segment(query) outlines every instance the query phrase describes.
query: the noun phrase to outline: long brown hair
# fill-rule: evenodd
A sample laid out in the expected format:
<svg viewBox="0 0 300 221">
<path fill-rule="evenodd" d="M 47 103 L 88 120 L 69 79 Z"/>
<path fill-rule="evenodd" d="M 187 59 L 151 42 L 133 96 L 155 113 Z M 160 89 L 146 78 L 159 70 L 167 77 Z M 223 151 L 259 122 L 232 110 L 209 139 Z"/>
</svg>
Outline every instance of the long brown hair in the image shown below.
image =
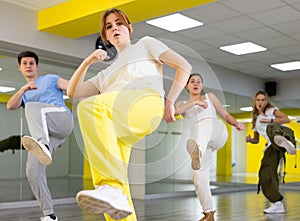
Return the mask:
<svg viewBox="0 0 300 221">
<path fill-rule="evenodd" d="M 106 18 L 113 12 L 128 29 L 130 34 L 131 32 L 131 24 L 128 17 L 127 16 L 124 12 L 118 9 L 114 8 L 108 10 L 106 10 L 102 16 L 100 31 L 100 33 L 102 40 L 106 45 L 108 42 L 106 34 Z"/>
<path fill-rule="evenodd" d="M 253 107 L 252 114 L 252 129 L 255 128 L 256 124 L 256 120 L 259 114 L 259 113 L 258 109 L 257 109 L 255 104 L 257 96 L 260 95 L 264 95 L 266 100 L 266 104 L 263 110 L 264 115 L 268 108 L 275 107 L 270 103 L 269 98 L 267 92 L 261 90 L 256 92 L 252 99 L 252 109 Z"/>
</svg>

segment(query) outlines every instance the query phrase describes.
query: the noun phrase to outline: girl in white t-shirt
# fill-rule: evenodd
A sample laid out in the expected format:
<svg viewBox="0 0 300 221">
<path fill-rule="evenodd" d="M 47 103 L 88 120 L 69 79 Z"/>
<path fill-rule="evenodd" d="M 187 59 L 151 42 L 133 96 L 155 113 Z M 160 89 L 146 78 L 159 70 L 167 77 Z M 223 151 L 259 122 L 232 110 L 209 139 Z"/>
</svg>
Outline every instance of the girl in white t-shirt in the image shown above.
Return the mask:
<svg viewBox="0 0 300 221">
<path fill-rule="evenodd" d="M 217 114 L 229 124 L 235 126 L 239 130 L 244 130 L 244 125 L 236 121 L 223 107 L 221 103 L 213 93 L 204 93 L 203 88 L 203 80 L 201 75 L 197 73 L 192 73 L 187 81 L 186 88 L 190 94 L 190 99 L 186 101 L 178 102 L 176 106 L 175 114 L 182 114 L 186 124 L 190 130 L 189 138 L 187 142 L 187 151 L 189 152 L 191 159 L 191 166 L 193 170 L 193 180 L 196 192 L 203 210 L 204 217 L 199 221 L 214 221 L 214 217 L 215 209 L 214 209 L 211 195 L 209 173 L 212 162 L 216 155 L 217 150 L 223 147 L 227 140 L 228 136 L 226 126 L 217 116 Z"/>
<path fill-rule="evenodd" d="M 246 138 L 246 142 L 254 144 L 259 143 L 260 134 L 267 140 L 267 148 L 265 149 L 259 172 L 259 187 L 261 186 L 264 195 L 273 204 L 268 208 L 264 210 L 264 213 L 284 213 L 285 211 L 283 203 L 283 197 L 279 191 L 279 181 L 277 173 L 279 163 L 281 159 L 285 157 L 286 150 L 290 154 L 295 154 L 296 150 L 295 145 L 295 140 L 293 131 L 289 128 L 281 125 L 290 122 L 289 118 L 277 108 L 272 105 L 269 101 L 267 93 L 264 91 L 258 91 L 254 96 L 252 102 L 253 111 L 252 114 L 252 128 L 254 132 L 254 136 L 252 138 L 249 134 Z"/>
<path fill-rule="evenodd" d="M 137 221 L 130 193 L 128 178 L 128 165 L 132 146 L 141 139 L 155 130 L 163 117 L 167 123 L 175 121 L 174 112 L 174 103 L 184 87 L 191 70 L 191 65 L 180 55 L 161 42 L 151 37 L 144 37 L 135 44 L 131 44 L 130 37 L 133 30 L 132 25 L 125 13 L 117 9 L 111 9 L 104 12 L 101 25 L 101 36 L 104 43 L 111 43 L 116 49 L 118 53 L 117 57 L 106 69 L 102 70 L 94 77 L 85 82 L 85 76 L 88 69 L 93 63 L 109 60 L 107 52 L 101 49 L 97 49 L 82 62 L 71 78 L 68 89 L 68 96 L 82 99 L 79 104 L 77 110 L 80 127 L 84 142 L 84 146 L 91 170 L 93 183 L 96 189 L 81 191 L 77 194 L 77 201 L 80 207 L 92 213 L 99 214 L 103 212 L 106 220 L 112 220 Z M 174 81 L 164 101 L 163 72 L 163 64 L 170 66 L 175 72 Z"/>
</svg>

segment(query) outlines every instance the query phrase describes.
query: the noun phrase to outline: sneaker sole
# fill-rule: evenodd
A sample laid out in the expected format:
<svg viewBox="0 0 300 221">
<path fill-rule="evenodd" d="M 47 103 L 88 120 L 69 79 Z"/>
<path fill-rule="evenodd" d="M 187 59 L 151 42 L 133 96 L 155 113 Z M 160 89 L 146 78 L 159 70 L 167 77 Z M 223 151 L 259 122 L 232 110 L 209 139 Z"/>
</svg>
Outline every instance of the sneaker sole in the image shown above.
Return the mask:
<svg viewBox="0 0 300 221">
<path fill-rule="evenodd" d="M 132 212 L 121 210 L 115 207 L 109 203 L 103 200 L 86 195 L 79 192 L 77 195 L 76 199 L 79 206 L 81 208 L 93 214 L 98 214 L 107 213 L 112 219 L 119 220 L 123 219 L 132 214 Z"/>
<path fill-rule="evenodd" d="M 264 211 L 264 214 L 282 214 L 286 212 L 284 211 L 276 211 L 272 212 Z"/>
<path fill-rule="evenodd" d="M 26 150 L 32 154 L 37 158 L 39 162 L 45 166 L 47 166 L 51 164 L 52 163 L 52 159 L 51 154 L 48 149 L 43 149 L 36 140 L 29 136 L 23 136 L 22 139 L 22 144 Z"/>
<path fill-rule="evenodd" d="M 296 149 L 293 144 L 292 144 L 286 140 L 286 138 L 276 135 L 278 136 L 274 136 L 274 142 L 279 146 L 285 148 L 288 153 L 292 155 L 294 155 L 296 153 Z"/>
<path fill-rule="evenodd" d="M 189 139 L 186 144 L 186 148 L 191 158 L 191 166 L 193 170 L 199 170 L 201 166 L 200 163 L 200 159 L 202 156 L 202 154 L 200 150 L 199 152 L 199 148 L 195 140 Z"/>
</svg>

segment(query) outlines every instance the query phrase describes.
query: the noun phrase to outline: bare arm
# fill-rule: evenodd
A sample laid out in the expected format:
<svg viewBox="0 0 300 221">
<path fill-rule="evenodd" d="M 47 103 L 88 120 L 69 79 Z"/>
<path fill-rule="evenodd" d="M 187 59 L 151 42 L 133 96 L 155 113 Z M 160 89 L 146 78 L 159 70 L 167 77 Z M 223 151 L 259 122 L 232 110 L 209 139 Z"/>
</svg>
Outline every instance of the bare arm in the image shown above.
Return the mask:
<svg viewBox="0 0 300 221">
<path fill-rule="evenodd" d="M 22 104 L 22 97 L 27 90 L 33 90 L 37 89 L 37 87 L 34 81 L 31 81 L 29 82 L 18 90 L 8 101 L 7 104 L 7 109 L 12 110 L 14 110 L 20 108 Z"/>
<path fill-rule="evenodd" d="M 215 108 L 217 113 L 229 124 L 235 127 L 236 127 L 237 131 L 238 129 L 239 131 L 244 129 L 244 125 L 238 122 L 232 115 L 227 112 L 225 108 L 224 108 L 219 100 L 214 94 L 210 93 L 208 95 L 210 100 L 213 104 Z"/>
<path fill-rule="evenodd" d="M 67 95 L 72 98 L 79 98 L 86 97 L 98 94 L 99 92 L 97 88 L 91 82 L 87 81 L 83 82 L 87 71 L 90 66 L 91 65 L 96 62 L 100 62 L 104 60 L 109 58 L 104 50 L 100 49 L 97 49 L 89 56 L 83 61 L 74 73 L 69 82 L 69 84 L 67 88 Z"/>
<path fill-rule="evenodd" d="M 175 115 L 177 115 L 181 114 L 185 112 L 196 105 L 197 105 L 203 108 L 207 108 L 207 103 L 205 101 L 201 101 L 197 100 L 195 101 L 189 100 L 185 102 L 181 101 L 183 102 L 178 102 L 175 106 Z"/>
<path fill-rule="evenodd" d="M 58 88 L 64 91 L 66 91 L 69 83 L 69 81 L 63 78 L 59 78 L 57 84 L 58 84 Z"/>
<path fill-rule="evenodd" d="M 185 59 L 180 55 L 174 51 L 170 49 L 160 55 L 159 57 L 160 61 L 169 66 L 175 69 L 175 76 L 173 82 L 166 99 L 165 108 L 164 118 L 166 122 L 171 122 L 175 121 L 175 117 L 174 116 L 175 112 L 174 107 L 174 103 L 182 91 L 185 86 L 189 76 L 192 68 L 191 66 L 186 59 Z"/>
<path fill-rule="evenodd" d="M 259 121 L 262 123 L 270 123 L 285 124 L 290 122 L 290 120 L 287 115 L 282 112 L 279 110 L 275 110 L 274 113 L 273 113 L 276 118 L 274 119 L 264 118 Z"/>
<path fill-rule="evenodd" d="M 259 133 L 255 131 L 254 134 L 253 138 L 252 139 L 250 135 L 246 136 L 246 142 L 251 142 L 249 143 L 255 144 L 259 143 Z"/>
</svg>

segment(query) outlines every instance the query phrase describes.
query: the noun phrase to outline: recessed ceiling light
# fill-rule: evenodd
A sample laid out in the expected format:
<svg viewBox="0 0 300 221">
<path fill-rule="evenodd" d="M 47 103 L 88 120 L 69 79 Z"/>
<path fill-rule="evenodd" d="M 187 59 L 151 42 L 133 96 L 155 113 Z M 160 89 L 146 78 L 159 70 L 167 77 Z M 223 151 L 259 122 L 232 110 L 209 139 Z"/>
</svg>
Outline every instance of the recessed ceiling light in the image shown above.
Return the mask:
<svg viewBox="0 0 300 221">
<path fill-rule="evenodd" d="M 283 63 L 275 64 L 271 64 L 271 68 L 272 67 L 279 70 L 283 71 L 287 71 L 298 70 L 300 69 L 300 61 L 295 61 L 291 62 Z"/>
<path fill-rule="evenodd" d="M 240 55 L 252 53 L 264 51 L 268 50 L 267 49 L 263 47 L 258 45 L 251 42 L 247 42 L 243 43 L 237 44 L 225 46 L 220 47 L 220 49 L 236 55 Z"/>
<path fill-rule="evenodd" d="M 0 71 L 2 71 L 3 70 L 0 66 Z"/>
<path fill-rule="evenodd" d="M 248 107 L 241 107 L 240 110 L 243 111 L 249 112 L 253 110 L 254 109 L 250 106 Z"/>
<path fill-rule="evenodd" d="M 16 89 L 12 87 L 0 86 L 0 92 L 4 93 L 9 92 L 17 90 Z"/>
<path fill-rule="evenodd" d="M 203 23 L 185 16 L 181 14 L 177 13 L 173 14 L 158 18 L 147 21 L 145 22 L 148 24 L 167 30 L 171 32 L 174 32 L 191 28 L 201 26 L 203 25 Z"/>
</svg>

